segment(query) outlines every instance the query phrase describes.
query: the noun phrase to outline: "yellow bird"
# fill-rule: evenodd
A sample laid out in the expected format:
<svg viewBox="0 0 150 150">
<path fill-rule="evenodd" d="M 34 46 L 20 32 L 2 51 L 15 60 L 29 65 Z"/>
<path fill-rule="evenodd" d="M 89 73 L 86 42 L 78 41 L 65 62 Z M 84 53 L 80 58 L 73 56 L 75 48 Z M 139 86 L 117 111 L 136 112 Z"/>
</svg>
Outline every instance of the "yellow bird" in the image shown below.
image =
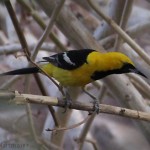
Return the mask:
<svg viewBox="0 0 150 150">
<path fill-rule="evenodd" d="M 136 69 L 134 64 L 129 57 L 119 52 L 115 52 L 101 53 L 95 50 L 89 49 L 82 49 L 80 50 L 73 50 L 61 53 L 56 54 L 49 57 L 43 57 L 43 62 L 47 62 L 47 63 L 40 66 L 49 76 L 54 78 L 58 81 L 59 81 L 61 85 L 66 86 L 83 86 L 96 80 L 98 80 L 112 74 L 134 73 L 141 75 L 145 77 L 147 77 L 137 69 Z M 38 73 L 41 71 L 36 67 L 33 67 L 29 68 L 24 68 L 15 70 L 0 74 L 1 75 L 18 75 L 25 74 Z"/>
</svg>

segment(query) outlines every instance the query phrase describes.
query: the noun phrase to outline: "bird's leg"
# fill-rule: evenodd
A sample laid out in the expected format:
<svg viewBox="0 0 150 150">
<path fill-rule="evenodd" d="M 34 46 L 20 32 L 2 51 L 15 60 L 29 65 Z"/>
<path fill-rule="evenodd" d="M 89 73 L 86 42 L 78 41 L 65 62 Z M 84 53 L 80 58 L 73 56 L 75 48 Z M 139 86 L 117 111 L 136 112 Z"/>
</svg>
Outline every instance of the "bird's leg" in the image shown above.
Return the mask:
<svg viewBox="0 0 150 150">
<path fill-rule="evenodd" d="M 87 91 L 83 88 L 83 91 L 90 97 L 95 101 L 93 102 L 92 100 L 94 111 L 95 112 L 98 114 L 100 110 L 99 104 L 99 100 L 94 96 Z M 88 113 L 91 114 L 91 113 L 92 112 Z"/>
</svg>

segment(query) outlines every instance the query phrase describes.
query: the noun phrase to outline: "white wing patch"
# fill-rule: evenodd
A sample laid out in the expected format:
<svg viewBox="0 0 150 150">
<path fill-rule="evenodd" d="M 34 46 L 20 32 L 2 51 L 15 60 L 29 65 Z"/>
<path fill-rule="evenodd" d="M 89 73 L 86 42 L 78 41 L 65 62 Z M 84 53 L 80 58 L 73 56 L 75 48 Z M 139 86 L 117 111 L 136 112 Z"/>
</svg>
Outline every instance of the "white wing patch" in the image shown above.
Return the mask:
<svg viewBox="0 0 150 150">
<path fill-rule="evenodd" d="M 63 59 L 69 64 L 75 66 L 77 65 L 73 62 L 71 60 L 67 55 L 67 53 L 64 53 L 63 55 Z"/>
</svg>

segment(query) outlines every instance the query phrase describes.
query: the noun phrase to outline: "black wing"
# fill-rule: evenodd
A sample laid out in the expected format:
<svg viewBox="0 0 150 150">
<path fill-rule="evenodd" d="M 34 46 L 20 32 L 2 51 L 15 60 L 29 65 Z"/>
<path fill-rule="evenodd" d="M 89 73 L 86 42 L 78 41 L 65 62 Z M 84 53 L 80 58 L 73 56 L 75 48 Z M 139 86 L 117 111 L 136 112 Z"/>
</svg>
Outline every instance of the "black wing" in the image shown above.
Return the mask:
<svg viewBox="0 0 150 150">
<path fill-rule="evenodd" d="M 43 59 L 47 61 L 60 68 L 67 70 L 73 70 L 79 67 L 85 63 L 87 63 L 86 61 L 87 57 L 89 54 L 90 53 L 96 50 L 88 49 L 82 49 L 80 50 L 73 50 L 61 53 L 56 54 L 49 57 L 43 57 Z"/>
</svg>

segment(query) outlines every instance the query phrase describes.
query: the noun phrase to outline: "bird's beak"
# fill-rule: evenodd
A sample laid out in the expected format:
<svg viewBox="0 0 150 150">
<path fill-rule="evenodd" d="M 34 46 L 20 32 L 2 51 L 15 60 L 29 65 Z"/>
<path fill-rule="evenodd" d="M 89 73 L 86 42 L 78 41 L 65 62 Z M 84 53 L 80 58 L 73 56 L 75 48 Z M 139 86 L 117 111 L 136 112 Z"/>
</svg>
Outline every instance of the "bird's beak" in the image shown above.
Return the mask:
<svg viewBox="0 0 150 150">
<path fill-rule="evenodd" d="M 148 77 L 146 76 L 141 72 L 139 71 L 137 72 L 136 73 L 146 78 Z"/>
<path fill-rule="evenodd" d="M 131 72 L 138 74 L 146 78 L 148 77 L 146 76 L 141 72 L 137 69 L 135 67 L 134 69 L 130 69 Z"/>
</svg>

